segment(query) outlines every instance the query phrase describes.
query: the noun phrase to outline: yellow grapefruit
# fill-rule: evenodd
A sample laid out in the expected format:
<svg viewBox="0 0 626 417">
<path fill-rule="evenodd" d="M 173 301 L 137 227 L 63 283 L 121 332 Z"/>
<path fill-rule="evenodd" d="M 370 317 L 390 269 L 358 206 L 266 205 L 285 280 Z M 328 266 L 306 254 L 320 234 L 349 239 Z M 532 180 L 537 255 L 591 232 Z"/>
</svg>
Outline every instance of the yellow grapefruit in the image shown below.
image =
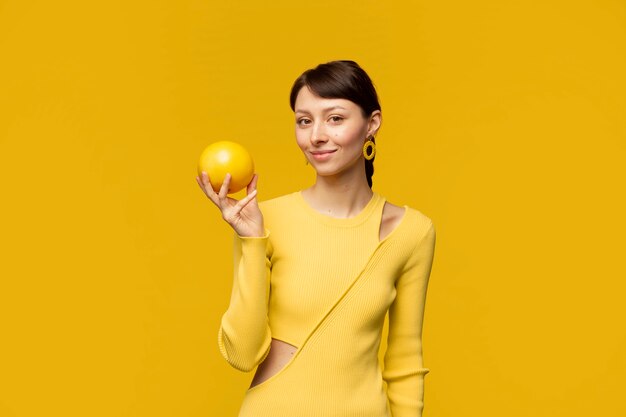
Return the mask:
<svg viewBox="0 0 626 417">
<path fill-rule="evenodd" d="M 249 184 L 254 175 L 254 163 L 252 157 L 245 147 L 238 143 L 231 141 L 219 141 L 211 144 L 206 147 L 201 154 L 198 166 L 198 174 L 202 177 L 202 171 L 206 171 L 214 191 L 219 192 L 227 173 L 231 174 L 230 184 L 228 194 L 234 193 L 243 189 Z"/>
</svg>

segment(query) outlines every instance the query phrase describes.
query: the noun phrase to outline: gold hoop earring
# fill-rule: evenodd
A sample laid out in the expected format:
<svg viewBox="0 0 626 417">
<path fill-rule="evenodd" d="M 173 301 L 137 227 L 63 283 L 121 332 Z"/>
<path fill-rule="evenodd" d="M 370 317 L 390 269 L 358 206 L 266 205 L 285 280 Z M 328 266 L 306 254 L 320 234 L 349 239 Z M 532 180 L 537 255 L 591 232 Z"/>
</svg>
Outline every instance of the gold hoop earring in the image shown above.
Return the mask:
<svg viewBox="0 0 626 417">
<path fill-rule="evenodd" d="M 365 143 L 363 147 L 363 154 L 365 158 L 365 159 L 370 160 L 374 158 L 376 151 L 376 146 L 374 142 L 370 139 L 368 139 Z M 371 153 L 368 153 L 368 147 L 372 148 L 371 149 Z"/>
</svg>

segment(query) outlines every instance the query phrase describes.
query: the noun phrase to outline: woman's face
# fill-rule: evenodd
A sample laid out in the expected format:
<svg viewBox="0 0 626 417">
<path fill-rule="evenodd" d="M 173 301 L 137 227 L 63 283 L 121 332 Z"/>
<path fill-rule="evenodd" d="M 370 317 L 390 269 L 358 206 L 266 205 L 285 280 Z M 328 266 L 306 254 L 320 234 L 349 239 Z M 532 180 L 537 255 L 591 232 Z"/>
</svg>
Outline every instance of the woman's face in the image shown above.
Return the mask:
<svg viewBox="0 0 626 417">
<path fill-rule="evenodd" d="M 334 99 L 322 98 L 312 93 L 310 89 L 305 86 L 298 93 L 295 104 L 295 129 L 297 143 L 309 162 L 316 170 L 319 175 L 334 175 L 350 169 L 363 169 L 363 146 L 369 136 L 375 134 L 380 125 L 380 111 L 376 111 L 368 118 L 364 118 L 361 108 L 355 103 L 346 99 Z"/>
</svg>

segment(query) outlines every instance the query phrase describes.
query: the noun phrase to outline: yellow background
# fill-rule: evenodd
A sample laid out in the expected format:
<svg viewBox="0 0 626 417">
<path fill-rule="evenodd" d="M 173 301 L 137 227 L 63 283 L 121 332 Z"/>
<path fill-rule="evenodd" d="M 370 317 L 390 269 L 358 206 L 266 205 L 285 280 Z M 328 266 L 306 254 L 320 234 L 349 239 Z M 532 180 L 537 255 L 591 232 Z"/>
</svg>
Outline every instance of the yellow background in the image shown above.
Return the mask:
<svg viewBox="0 0 626 417">
<path fill-rule="evenodd" d="M 433 219 L 438 230 L 436 256 L 429 287 L 424 332 L 424 357 L 427 368 L 425 417 L 492 416 L 626 416 L 623 397 L 626 362 L 624 237 L 626 137 L 626 3 L 620 0 L 446 1 L 158 1 L 32 1 L 0 0 L 0 417 L 61 416 L 235 416 L 252 376 L 232 369 L 219 354 L 216 341 L 220 317 L 227 307 L 232 280 L 231 230 L 195 182 L 196 162 L 203 147 L 216 140 L 238 140 L 255 155 L 261 201 L 309 186 L 315 178 L 296 145 L 287 95 L 294 79 L 307 68 L 334 59 L 355 59 L 372 77 L 380 94 L 384 121 L 378 140 L 373 188 L 394 203 L 412 205 Z"/>
</svg>

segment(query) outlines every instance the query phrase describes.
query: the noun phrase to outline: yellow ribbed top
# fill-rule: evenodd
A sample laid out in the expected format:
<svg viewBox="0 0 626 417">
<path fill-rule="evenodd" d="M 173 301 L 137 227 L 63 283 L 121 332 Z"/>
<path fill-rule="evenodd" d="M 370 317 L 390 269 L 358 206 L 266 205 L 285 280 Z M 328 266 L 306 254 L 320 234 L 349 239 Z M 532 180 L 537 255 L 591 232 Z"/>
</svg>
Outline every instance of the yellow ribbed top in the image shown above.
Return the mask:
<svg viewBox="0 0 626 417">
<path fill-rule="evenodd" d="M 270 378 L 247 390 L 239 417 L 307 417 L 311 416 L 398 417 L 419 417 L 423 411 L 424 377 L 430 370 L 423 366 L 421 335 L 427 287 L 434 255 L 435 231 L 432 221 L 418 210 L 406 206 L 403 218 L 391 233 L 379 242 L 379 229 L 385 198 L 375 192 L 366 206 L 355 217 L 338 218 L 325 215 L 312 208 L 299 191 L 259 203 L 266 229 L 263 237 L 241 237 L 234 233 L 234 275 L 230 304 L 222 318 L 217 340 L 221 354 L 236 369 L 249 372 L 268 356 L 272 337 L 299 347 L 288 363 Z M 385 316 L 389 310 L 389 331 L 383 371 L 378 362 L 378 353 Z"/>
</svg>

